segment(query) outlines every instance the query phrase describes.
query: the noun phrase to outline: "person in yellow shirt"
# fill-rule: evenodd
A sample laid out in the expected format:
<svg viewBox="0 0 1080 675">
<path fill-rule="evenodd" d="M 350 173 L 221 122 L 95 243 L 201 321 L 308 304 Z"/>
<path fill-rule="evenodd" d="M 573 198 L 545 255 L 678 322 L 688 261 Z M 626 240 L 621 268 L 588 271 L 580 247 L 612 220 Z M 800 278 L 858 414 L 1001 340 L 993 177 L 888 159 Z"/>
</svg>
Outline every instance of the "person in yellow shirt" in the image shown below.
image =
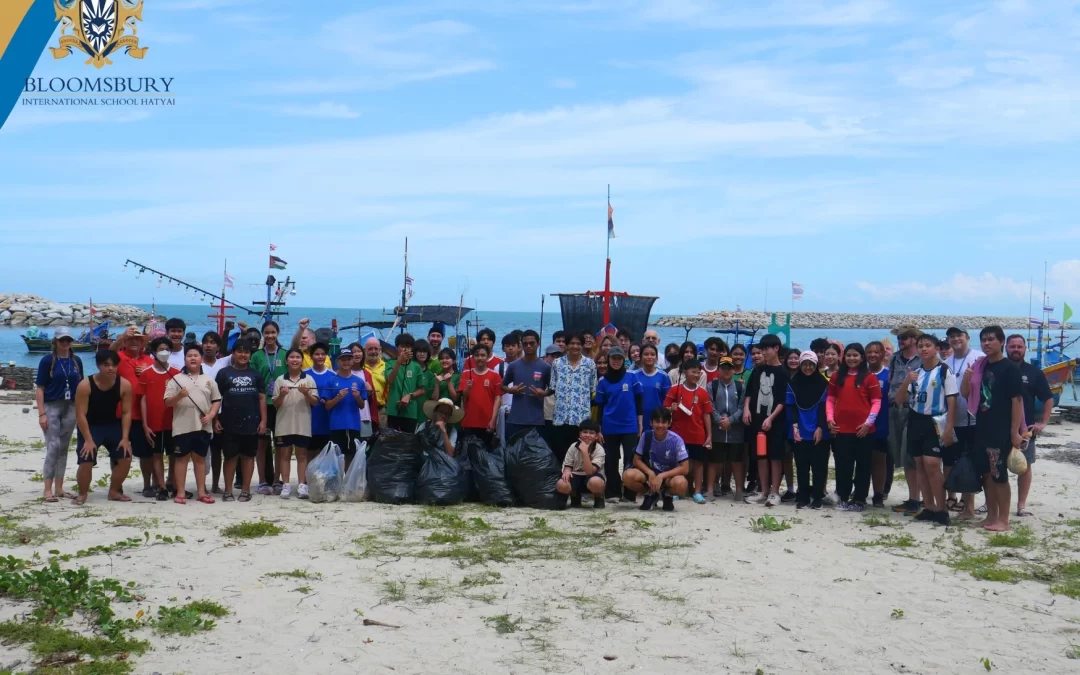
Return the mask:
<svg viewBox="0 0 1080 675">
<path fill-rule="evenodd" d="M 386 414 L 385 409 L 387 393 L 387 380 L 386 363 L 382 358 L 382 345 L 377 337 L 372 336 L 365 340 L 363 347 L 364 351 L 364 357 L 363 368 L 369 375 L 379 411 L 377 423 L 378 429 L 386 429 Z M 372 424 L 376 425 L 376 420 L 372 418 Z"/>
</svg>

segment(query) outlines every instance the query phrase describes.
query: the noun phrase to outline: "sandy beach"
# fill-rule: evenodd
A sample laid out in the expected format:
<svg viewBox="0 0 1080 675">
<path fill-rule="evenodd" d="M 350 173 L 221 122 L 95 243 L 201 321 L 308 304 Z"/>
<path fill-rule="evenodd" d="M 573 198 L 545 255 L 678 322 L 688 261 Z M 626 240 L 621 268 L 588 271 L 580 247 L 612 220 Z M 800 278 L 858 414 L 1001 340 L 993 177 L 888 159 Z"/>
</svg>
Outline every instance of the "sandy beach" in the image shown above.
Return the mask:
<svg viewBox="0 0 1080 675">
<path fill-rule="evenodd" d="M 877 508 L 863 514 L 751 506 L 724 500 L 699 507 L 683 500 L 675 513 L 643 513 L 625 504 L 563 512 L 491 509 L 475 505 L 440 510 L 371 504 L 319 504 L 257 495 L 250 504 L 152 502 L 111 503 L 98 486 L 85 507 L 39 502 L 42 484 L 31 479 L 42 467 L 34 412 L 0 404 L 0 502 L 10 535 L 0 553 L 27 559 L 54 550 L 69 553 L 138 536 L 150 543 L 73 560 L 64 566 L 86 566 L 94 576 L 135 582 L 141 601 L 115 605 L 119 617 L 154 616 L 158 606 L 205 599 L 218 601 L 230 610 L 212 630 L 187 637 L 155 635 L 149 626 L 132 634 L 151 641 L 152 651 L 134 658 L 134 673 L 228 673 L 239 672 L 398 673 L 668 673 L 692 671 L 734 673 L 978 673 L 991 669 L 1012 673 L 1060 673 L 1076 669 L 1072 644 L 1080 644 L 1080 602 L 1050 590 L 1063 563 L 1080 561 L 1080 468 L 1074 464 L 1039 458 L 1030 505 L 1035 517 L 1013 520 L 1033 528 L 1029 542 L 998 547 L 977 527 L 932 527 Z M 1077 460 L 1080 424 L 1049 427 L 1039 451 Z M 224 526 L 262 518 L 285 529 L 277 536 L 240 540 L 221 534 Z M 0 645 L 0 671 L 29 672 L 35 660 L 23 646 Z M 989 552 L 1001 558 L 984 566 L 1021 579 L 1014 583 L 975 578 L 966 564 Z M 791 526 L 783 531 L 754 531 L 750 520 L 769 514 Z M 0 621 L 24 615 L 29 605 L 3 600 Z M 126 482 L 128 495 L 142 489 L 141 477 Z M 904 498 L 902 481 L 897 482 L 890 504 Z M 70 454 L 67 483 L 74 479 L 75 453 Z M 101 461 L 94 478 L 108 474 L 108 461 Z M 310 578 L 267 575 L 295 570 Z M 158 536 L 184 538 L 184 543 L 160 543 Z M 891 525 L 865 523 L 872 513 Z M 66 626 L 85 630 L 85 623 L 70 619 Z M 15 526 L 32 534 L 24 544 Z"/>
</svg>

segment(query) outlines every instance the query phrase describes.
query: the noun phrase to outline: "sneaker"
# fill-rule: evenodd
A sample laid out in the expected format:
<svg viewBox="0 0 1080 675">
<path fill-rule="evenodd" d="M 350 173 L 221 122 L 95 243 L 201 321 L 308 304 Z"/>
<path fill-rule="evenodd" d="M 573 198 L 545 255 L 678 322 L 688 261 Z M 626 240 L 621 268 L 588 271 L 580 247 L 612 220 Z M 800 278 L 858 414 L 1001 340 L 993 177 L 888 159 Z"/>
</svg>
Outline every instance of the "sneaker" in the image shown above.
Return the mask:
<svg viewBox="0 0 1080 675">
<path fill-rule="evenodd" d="M 595 497 L 593 501 L 593 509 L 603 509 L 606 507 L 605 500 L 603 497 Z"/>
<path fill-rule="evenodd" d="M 154 487 L 147 487 L 142 490 L 141 495 L 145 498 L 149 499 L 153 499 L 156 497 L 157 491 Z"/>
<path fill-rule="evenodd" d="M 773 493 L 768 496 L 764 504 L 769 507 L 777 506 L 781 504 L 781 500 L 779 494 Z"/>
<path fill-rule="evenodd" d="M 798 502 L 797 500 L 796 505 L 796 509 L 799 510 L 803 509 L 809 506 L 809 502 Z"/>
<path fill-rule="evenodd" d="M 903 511 L 903 516 L 914 516 L 923 510 L 923 505 L 921 501 L 911 501 L 908 508 Z"/>
<path fill-rule="evenodd" d="M 644 511 L 650 511 L 654 506 L 657 497 L 655 493 L 649 493 L 644 495 L 641 505 L 639 506 L 639 510 Z"/>
<path fill-rule="evenodd" d="M 576 494 L 572 494 L 569 499 L 571 507 L 576 508 L 580 508 L 582 504 L 582 500 L 581 495 Z"/>
<path fill-rule="evenodd" d="M 947 527 L 951 524 L 950 516 L 947 510 L 943 510 L 935 514 L 937 523 Z"/>
<path fill-rule="evenodd" d="M 261 495 L 271 495 L 272 491 L 271 487 L 265 483 L 259 483 L 255 491 L 255 492 Z"/>
<path fill-rule="evenodd" d="M 915 503 L 911 500 L 906 500 L 902 502 L 891 507 L 892 511 L 898 513 L 906 513 L 911 507 Z"/>
<path fill-rule="evenodd" d="M 291 485 L 287 484 L 281 486 L 279 494 L 281 498 L 286 499 L 290 498 L 292 490 L 291 489 Z"/>
<path fill-rule="evenodd" d="M 822 507 L 822 499 L 814 498 L 811 502 L 809 508 L 812 510 L 820 510 Z"/>
<path fill-rule="evenodd" d="M 713 489 L 712 493 L 714 497 L 719 498 L 724 496 L 724 491 L 720 484 L 717 484 Z"/>
<path fill-rule="evenodd" d="M 705 504 L 706 500 L 704 496 L 700 493 L 695 493 L 692 497 L 693 501 L 697 504 Z"/>
<path fill-rule="evenodd" d="M 283 490 L 283 483 L 278 482 L 273 485 L 272 490 L 272 494 L 276 495 L 280 495 Z"/>
<path fill-rule="evenodd" d="M 674 497 L 666 494 L 663 498 L 663 503 L 662 510 L 668 512 L 672 512 L 675 510 L 674 501 Z"/>
<path fill-rule="evenodd" d="M 770 496 L 764 493 L 758 493 L 752 503 L 761 504 L 766 504 Z"/>
<path fill-rule="evenodd" d="M 873 507 L 878 508 L 884 508 L 884 498 L 880 496 L 875 496 L 872 501 Z"/>
<path fill-rule="evenodd" d="M 784 493 L 780 498 L 781 502 L 784 503 L 795 501 L 797 495 L 796 491 L 789 488 Z"/>
<path fill-rule="evenodd" d="M 156 501 L 166 501 L 170 498 L 170 494 L 168 490 L 161 488 L 156 493 Z"/>
<path fill-rule="evenodd" d="M 567 508 L 570 495 L 556 492 L 553 496 L 552 508 L 559 511 L 564 510 Z"/>
<path fill-rule="evenodd" d="M 845 511 L 856 512 L 863 512 L 865 509 L 865 504 L 851 500 L 845 504 Z"/>
<path fill-rule="evenodd" d="M 309 499 L 309 493 L 307 484 L 299 483 L 297 491 L 299 499 Z"/>
<path fill-rule="evenodd" d="M 913 519 L 917 521 L 936 521 L 937 517 L 935 512 L 925 508 L 923 508 L 915 515 Z"/>
<path fill-rule="evenodd" d="M 833 505 L 833 506 L 841 504 L 843 500 L 839 496 L 835 491 L 833 491 L 825 495 L 823 499 L 823 503 L 827 505 Z"/>
</svg>

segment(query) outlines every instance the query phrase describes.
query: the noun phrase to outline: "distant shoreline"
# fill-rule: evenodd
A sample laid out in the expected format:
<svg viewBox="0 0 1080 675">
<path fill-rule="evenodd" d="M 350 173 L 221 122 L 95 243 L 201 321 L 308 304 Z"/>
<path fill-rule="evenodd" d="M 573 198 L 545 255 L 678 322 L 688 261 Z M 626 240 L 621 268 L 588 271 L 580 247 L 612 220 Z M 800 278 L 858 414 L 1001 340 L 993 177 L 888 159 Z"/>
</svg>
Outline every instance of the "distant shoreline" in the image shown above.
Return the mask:
<svg viewBox="0 0 1080 675">
<path fill-rule="evenodd" d="M 955 326 L 963 326 L 970 332 L 975 332 L 986 326 L 998 325 L 1007 330 L 1029 329 L 1029 321 L 1026 317 L 905 314 L 881 314 L 814 312 L 793 312 L 791 316 L 791 328 L 804 329 L 879 329 L 890 330 L 903 325 L 914 325 L 920 328 L 942 330 Z M 734 327 L 737 320 L 741 327 L 763 329 L 768 328 L 772 313 L 752 311 L 713 310 L 690 316 L 663 316 L 654 323 L 663 327 L 682 327 L 686 326 L 722 328 Z M 781 323 L 786 312 L 776 312 L 777 318 Z M 1049 329 L 1054 332 L 1061 330 L 1061 326 L 1054 326 Z M 1074 328 L 1072 324 L 1066 324 L 1063 329 L 1070 330 Z"/>
</svg>

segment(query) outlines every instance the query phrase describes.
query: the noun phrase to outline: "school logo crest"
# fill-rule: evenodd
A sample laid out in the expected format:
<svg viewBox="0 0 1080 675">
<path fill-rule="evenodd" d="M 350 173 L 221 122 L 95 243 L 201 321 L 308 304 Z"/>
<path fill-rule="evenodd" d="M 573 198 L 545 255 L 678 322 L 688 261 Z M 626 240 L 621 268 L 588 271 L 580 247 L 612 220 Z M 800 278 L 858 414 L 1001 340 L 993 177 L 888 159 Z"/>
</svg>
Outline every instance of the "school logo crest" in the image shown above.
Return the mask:
<svg viewBox="0 0 1080 675">
<path fill-rule="evenodd" d="M 56 18 L 60 21 L 61 33 L 58 47 L 49 47 L 55 59 L 65 58 L 76 50 L 82 51 L 90 57 L 85 63 L 99 69 L 113 63 L 109 57 L 122 49 L 131 57 L 143 59 L 148 48 L 139 46 L 136 21 L 142 21 L 143 0 L 55 0 Z M 66 34 L 70 28 L 72 35 Z"/>
</svg>

